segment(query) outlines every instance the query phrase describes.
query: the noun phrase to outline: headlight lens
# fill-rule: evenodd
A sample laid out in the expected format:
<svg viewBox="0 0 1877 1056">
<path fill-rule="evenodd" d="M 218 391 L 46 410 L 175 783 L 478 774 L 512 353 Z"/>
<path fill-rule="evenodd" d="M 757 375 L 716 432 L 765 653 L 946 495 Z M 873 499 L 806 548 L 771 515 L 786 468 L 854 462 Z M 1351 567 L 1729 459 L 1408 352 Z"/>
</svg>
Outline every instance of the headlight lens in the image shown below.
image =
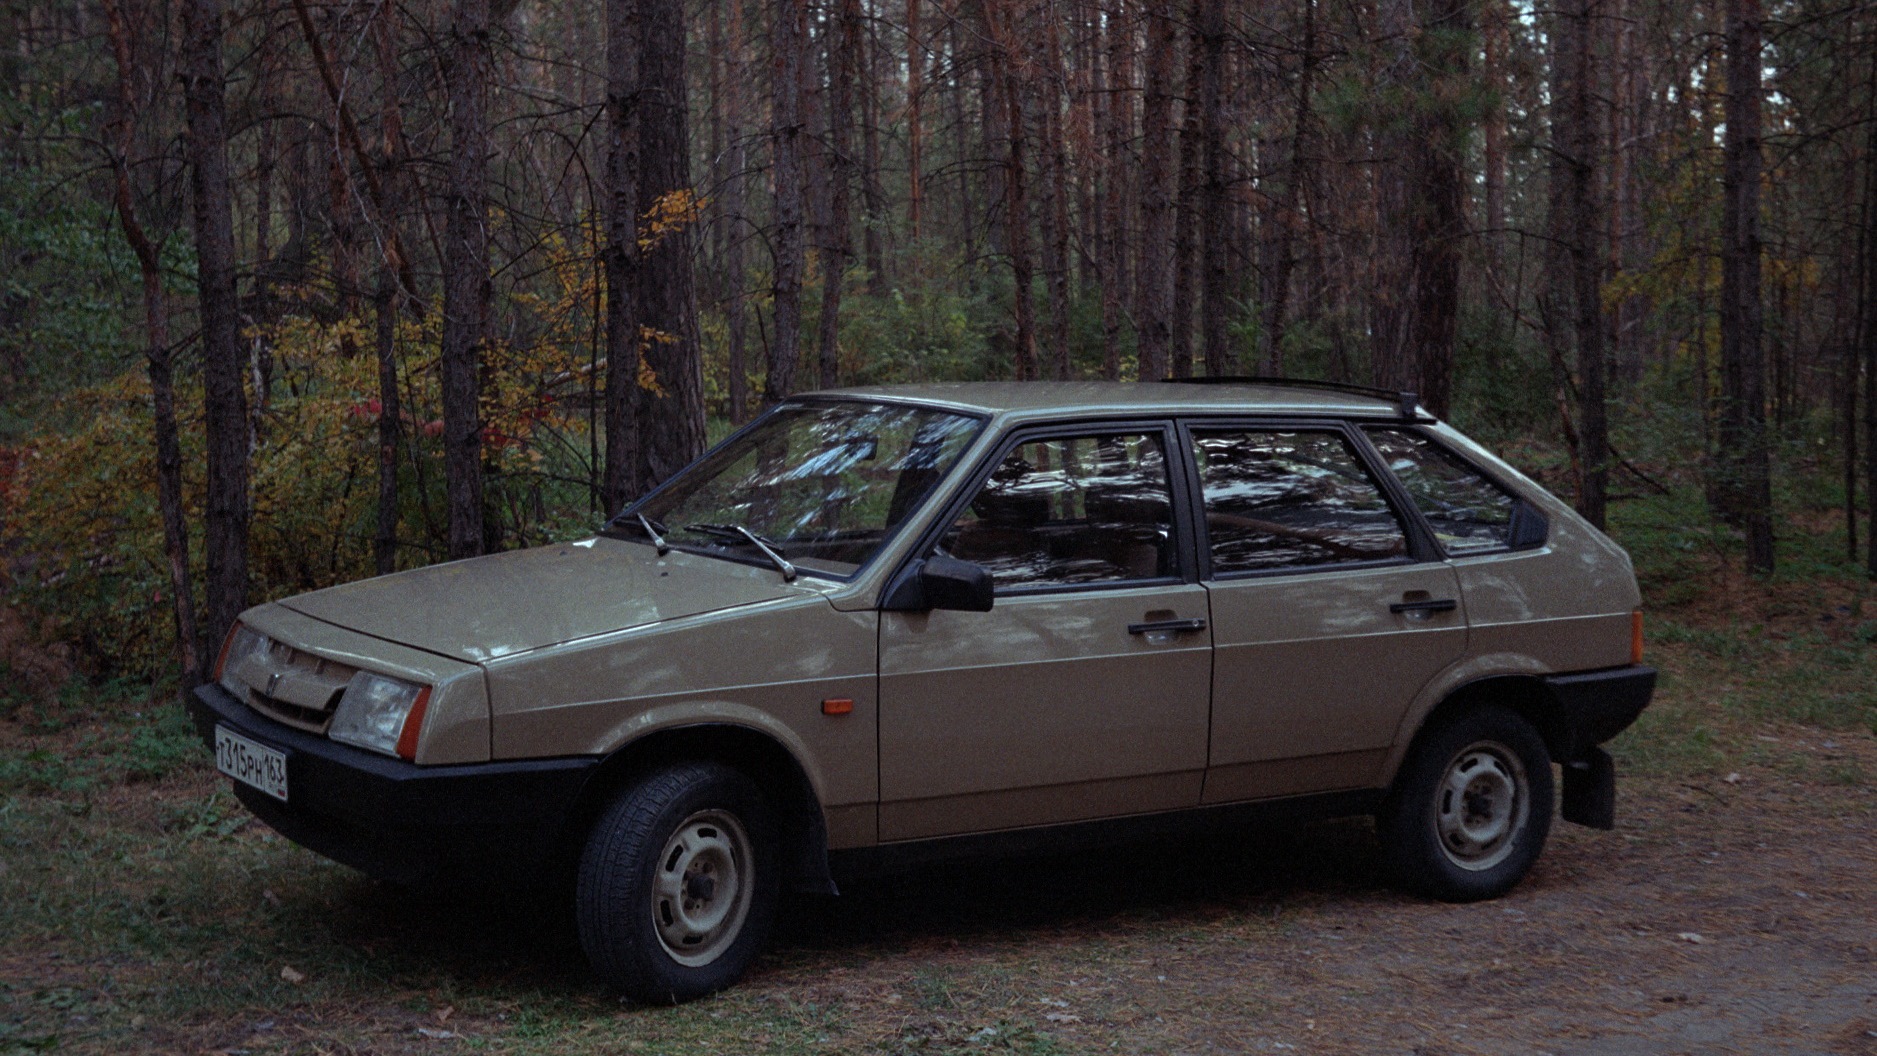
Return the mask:
<svg viewBox="0 0 1877 1056">
<path fill-rule="evenodd" d="M 238 667 L 238 661 L 247 657 L 264 653 L 270 644 L 266 637 L 242 624 L 237 624 L 231 633 L 218 664 L 216 675 L 218 683 L 237 698 L 246 700 L 246 687 L 229 673 Z"/>
<path fill-rule="evenodd" d="M 330 739 L 407 759 L 414 759 L 417 736 L 430 688 L 362 670 L 353 676 L 343 693 L 328 733 Z"/>
</svg>

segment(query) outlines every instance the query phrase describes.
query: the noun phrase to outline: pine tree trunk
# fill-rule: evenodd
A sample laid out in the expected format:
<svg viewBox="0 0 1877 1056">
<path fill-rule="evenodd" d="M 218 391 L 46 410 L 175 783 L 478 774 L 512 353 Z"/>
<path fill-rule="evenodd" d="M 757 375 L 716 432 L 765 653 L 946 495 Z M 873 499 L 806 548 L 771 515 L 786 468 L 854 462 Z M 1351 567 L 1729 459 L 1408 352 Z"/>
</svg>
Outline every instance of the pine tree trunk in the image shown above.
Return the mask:
<svg viewBox="0 0 1877 1056">
<path fill-rule="evenodd" d="M 1175 66 L 1178 50 L 1174 13 L 1156 5 L 1149 7 L 1146 80 L 1142 118 L 1141 198 L 1140 207 L 1141 237 L 1136 299 L 1139 381 L 1156 381 L 1167 377 L 1170 351 L 1174 273 L 1174 215 L 1175 177 L 1172 132 L 1172 110 Z"/>
<path fill-rule="evenodd" d="M 925 49 L 923 44 L 921 0 L 906 0 L 907 44 L 906 94 L 907 98 L 906 121 L 908 180 L 908 222 L 910 239 L 916 243 L 922 238 L 923 208 L 923 122 Z"/>
<path fill-rule="evenodd" d="M 775 188 L 774 215 L 775 229 L 773 275 L 774 334 L 769 344 L 765 403 L 774 404 L 794 391 L 801 321 L 799 300 L 804 260 L 802 140 L 802 54 L 806 46 L 807 0 L 778 0 L 774 9 L 771 48 L 774 57 L 772 115 L 774 135 L 773 179 Z"/>
<path fill-rule="evenodd" d="M 1169 368 L 1172 377 L 1191 377 L 1193 370 L 1192 336 L 1199 264 L 1196 246 L 1201 195 L 1200 103 L 1205 59 L 1201 28 L 1204 0 L 1194 0 L 1179 138 L 1179 175 L 1176 200 L 1177 208 L 1173 246 L 1174 268 Z"/>
<path fill-rule="evenodd" d="M 641 0 L 639 76 L 639 193 L 642 217 L 649 212 L 663 228 L 644 233 L 647 242 L 637 275 L 637 304 L 642 324 L 653 334 L 642 350 L 654 387 L 644 392 L 635 422 L 639 460 L 633 483 L 641 493 L 662 482 L 704 452 L 706 438 L 701 350 L 692 257 L 698 202 L 691 180 L 683 0 Z"/>
<path fill-rule="evenodd" d="M 398 466 L 402 441 L 400 392 L 396 351 L 396 328 L 401 299 L 397 276 L 402 267 L 400 238 L 387 238 L 375 297 L 379 408 L 378 496 L 374 542 L 375 570 L 382 575 L 395 571 L 398 522 Z M 402 115 L 398 92 L 399 67 L 395 45 L 394 6 L 383 4 L 374 20 L 373 31 L 383 97 L 381 121 L 381 148 L 391 175 L 385 182 L 380 222 L 395 232 L 401 224 L 398 170 L 402 162 Z"/>
<path fill-rule="evenodd" d="M 221 0 L 185 0 L 183 7 L 183 41 L 179 72 L 183 80 L 197 257 L 197 280 L 202 334 L 207 442 L 206 605 L 203 633 L 209 643 L 220 643 L 246 605 L 249 520 L 249 425 L 243 379 L 245 360 L 239 330 L 227 139 Z"/>
<path fill-rule="evenodd" d="M 1045 6 L 1042 12 L 1043 21 L 1040 92 L 1042 146 L 1041 205 L 1045 225 L 1042 256 L 1050 315 L 1048 345 L 1049 377 L 1065 381 L 1071 376 L 1070 234 L 1069 201 L 1071 185 L 1064 128 L 1062 88 L 1064 81 L 1061 42 L 1056 12 Z"/>
<path fill-rule="evenodd" d="M 449 556 L 454 560 L 485 552 L 484 489 L 479 401 L 482 331 L 491 298 L 485 182 L 488 152 L 489 0 L 455 0 L 449 80 L 451 147 L 443 269 L 443 313 L 440 357 L 441 361 Z"/>
<path fill-rule="evenodd" d="M 603 253 L 606 284 L 605 464 L 601 480 L 601 507 L 609 517 L 618 512 L 637 495 L 635 477 L 639 461 L 637 424 L 643 322 L 638 303 L 638 276 L 642 265 L 639 238 L 640 195 L 639 64 L 641 25 L 640 0 L 606 0 L 607 134 L 605 213 L 607 243 Z"/>
<path fill-rule="evenodd" d="M 1748 568 L 1768 574 L 1774 567 L 1761 298 L 1761 240 L 1759 230 L 1759 193 L 1761 178 L 1762 32 L 1760 0 L 1728 0 L 1726 7 L 1727 86 L 1723 148 L 1721 339 L 1725 402 L 1721 443 L 1730 511 L 1746 530 Z"/>
<path fill-rule="evenodd" d="M 748 419 L 750 399 L 746 345 L 747 314 L 745 288 L 747 279 L 744 249 L 747 223 L 744 170 L 747 164 L 744 120 L 746 67 L 743 0 L 730 0 L 728 42 L 725 52 L 726 177 L 721 191 L 726 237 L 722 267 L 725 274 L 729 417 L 733 424 L 740 425 Z"/>
<path fill-rule="evenodd" d="M 1128 162 L 1133 134 L 1133 79 L 1134 27 L 1128 0 L 1114 0 L 1106 19 L 1107 52 L 1106 83 L 1098 88 L 1105 100 L 1103 111 L 1106 146 L 1102 236 L 1101 311 L 1104 349 L 1103 376 L 1113 381 L 1120 376 L 1121 345 L 1125 325 L 1124 292 L 1129 284 L 1128 252 L 1129 238 L 1128 178 L 1133 167 Z"/>
<path fill-rule="evenodd" d="M 1230 260 L 1232 247 L 1226 178 L 1228 157 L 1223 87 L 1226 31 L 1223 0 L 1200 0 L 1199 26 L 1203 41 L 1203 74 L 1199 98 L 1203 152 L 1204 184 L 1201 209 L 1203 306 L 1201 324 L 1203 359 L 1208 376 L 1223 376 L 1234 372 L 1226 328 L 1233 310 L 1230 295 Z"/>
<path fill-rule="evenodd" d="M 175 623 L 177 668 L 185 691 L 206 680 L 201 658 L 207 653 L 197 623 L 193 585 L 188 568 L 188 538 L 183 496 L 179 431 L 174 405 L 173 354 L 159 249 L 148 236 L 137 215 L 131 179 L 137 119 L 142 111 L 134 85 L 138 73 L 129 27 L 116 0 L 103 0 L 108 33 L 118 68 L 117 148 L 114 157 L 115 203 L 121 227 L 139 265 L 145 315 L 147 375 L 151 385 L 158 502 L 170 583 L 172 616 Z"/>
<path fill-rule="evenodd" d="M 851 139 L 853 83 L 860 30 L 859 0 L 840 0 L 832 40 L 826 51 L 829 90 L 828 101 L 829 154 L 827 168 L 828 224 L 820 254 L 823 277 L 823 299 L 818 323 L 819 385 L 825 389 L 839 385 L 839 319 L 844 278 L 852 254 L 849 203 L 852 178 Z"/>
</svg>

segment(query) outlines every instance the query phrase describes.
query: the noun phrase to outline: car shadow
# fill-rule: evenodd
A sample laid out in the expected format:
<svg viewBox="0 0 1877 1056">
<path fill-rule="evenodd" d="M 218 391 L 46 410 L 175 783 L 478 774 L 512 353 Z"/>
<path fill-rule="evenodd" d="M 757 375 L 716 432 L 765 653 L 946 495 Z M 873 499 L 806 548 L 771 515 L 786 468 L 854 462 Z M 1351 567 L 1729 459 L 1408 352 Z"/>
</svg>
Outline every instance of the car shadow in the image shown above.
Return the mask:
<svg viewBox="0 0 1877 1056">
<path fill-rule="evenodd" d="M 840 896 L 786 896 L 765 962 L 771 966 L 815 962 L 830 956 L 872 956 L 926 942 L 1021 941 L 1027 931 L 1038 935 L 1138 921 L 1207 923 L 1223 913 L 1270 913 L 1294 905 L 1342 898 L 1369 899 L 1385 891 L 1371 824 L 1365 818 L 1282 827 L 1226 829 L 1204 838 L 1134 842 L 1079 852 L 966 859 L 843 884 Z M 589 973 L 573 926 L 570 892 L 552 887 L 497 894 L 456 889 L 409 888 L 353 876 L 328 890 L 327 904 L 302 908 L 337 943 L 377 974 L 419 987 L 445 979 L 457 984 L 590 998 L 604 996 Z"/>
</svg>

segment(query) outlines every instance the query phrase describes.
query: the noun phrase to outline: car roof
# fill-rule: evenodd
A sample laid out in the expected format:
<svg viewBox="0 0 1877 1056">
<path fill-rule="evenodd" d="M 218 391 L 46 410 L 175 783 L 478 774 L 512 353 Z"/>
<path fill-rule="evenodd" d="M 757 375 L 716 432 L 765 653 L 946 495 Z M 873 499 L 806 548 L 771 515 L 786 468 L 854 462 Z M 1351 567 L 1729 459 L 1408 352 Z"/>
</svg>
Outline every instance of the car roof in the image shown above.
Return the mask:
<svg viewBox="0 0 1877 1056">
<path fill-rule="evenodd" d="M 1391 394 L 1383 390 L 1315 382 L 1266 379 L 1181 383 L 1151 383 L 1103 381 L 943 382 L 852 387 L 821 392 L 816 396 L 914 401 L 973 412 L 1017 417 L 1074 415 L 1080 417 L 1150 413 L 1198 415 L 1247 414 L 1324 417 L 1405 418 L 1404 407 L 1415 407 L 1412 393 Z"/>
</svg>

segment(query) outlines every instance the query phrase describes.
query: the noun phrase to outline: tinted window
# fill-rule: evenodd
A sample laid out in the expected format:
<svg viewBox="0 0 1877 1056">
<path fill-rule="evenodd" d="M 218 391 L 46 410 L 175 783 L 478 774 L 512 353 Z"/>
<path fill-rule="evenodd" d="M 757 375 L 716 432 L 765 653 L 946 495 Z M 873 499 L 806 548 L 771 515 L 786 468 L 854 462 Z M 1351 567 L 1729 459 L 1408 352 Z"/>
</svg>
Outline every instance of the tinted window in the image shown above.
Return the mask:
<svg viewBox="0 0 1877 1056">
<path fill-rule="evenodd" d="M 1507 547 L 1514 499 L 1463 461 L 1416 431 L 1371 429 L 1370 438 L 1429 523 L 1442 547 L 1452 555 Z"/>
<path fill-rule="evenodd" d="M 1001 463 L 941 541 L 941 548 L 952 556 L 988 567 L 998 590 L 1149 579 L 1179 574 L 1171 535 L 1171 504 L 1167 464 L 1160 434 L 1117 434 L 1036 440 L 1020 444 Z"/>
<path fill-rule="evenodd" d="M 1194 444 L 1204 495 L 1206 524 L 1214 573 L 1225 573 L 1335 564 L 1395 558 L 1408 553 L 1403 528 L 1344 436 L 1331 432 L 1195 431 Z"/>
</svg>

